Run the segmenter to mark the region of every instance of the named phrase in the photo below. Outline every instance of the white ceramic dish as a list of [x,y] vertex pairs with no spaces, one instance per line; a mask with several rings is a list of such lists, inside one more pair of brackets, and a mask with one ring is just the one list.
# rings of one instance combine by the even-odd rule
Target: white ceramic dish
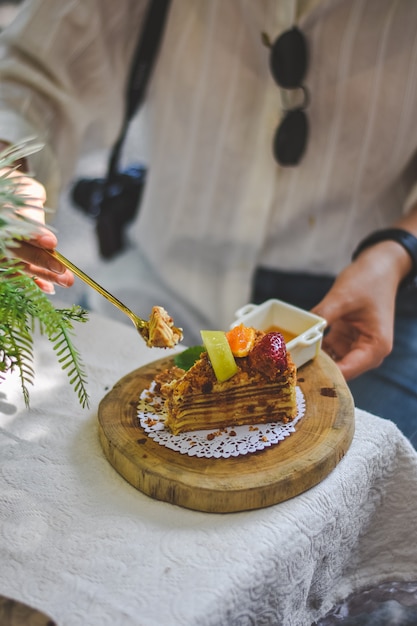
[[297,367],[301,366],[317,356],[321,346],[324,330],[327,324],[326,319],[277,299],[271,299],[259,305],[247,304],[235,312],[236,320],[231,324],[231,328],[241,323],[247,326],[252,326],[260,330],[267,330],[275,326],[296,336],[287,342],[287,347]]

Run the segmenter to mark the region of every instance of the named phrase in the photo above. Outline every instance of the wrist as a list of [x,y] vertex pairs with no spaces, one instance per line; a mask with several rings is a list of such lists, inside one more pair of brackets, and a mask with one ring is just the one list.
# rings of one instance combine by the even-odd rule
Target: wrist
[[398,284],[400,288],[406,288],[412,286],[415,282],[417,274],[417,238],[408,231],[398,228],[390,228],[376,231],[360,242],[352,256],[352,260],[356,260],[361,255],[371,255],[373,264],[376,259],[383,269],[386,266],[384,271],[395,272],[398,280]]

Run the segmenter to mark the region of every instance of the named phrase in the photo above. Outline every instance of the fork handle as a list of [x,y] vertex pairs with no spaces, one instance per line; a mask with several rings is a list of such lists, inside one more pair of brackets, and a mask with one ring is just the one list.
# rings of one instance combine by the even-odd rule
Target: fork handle
[[49,254],[60,262],[69,269],[79,278],[84,281],[87,285],[91,287],[108,300],[125,314],[128,315],[135,325],[138,325],[138,322],[142,322],[144,327],[146,325],[145,321],[137,317],[130,309],[98,283],[75,265],[58,251],[56,250],[46,250]]

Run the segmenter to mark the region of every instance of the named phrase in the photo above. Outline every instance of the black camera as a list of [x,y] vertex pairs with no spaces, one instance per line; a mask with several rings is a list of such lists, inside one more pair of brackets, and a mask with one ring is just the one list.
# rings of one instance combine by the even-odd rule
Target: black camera
[[74,206],[96,221],[96,231],[98,239],[100,255],[104,258],[111,258],[123,250],[125,245],[124,232],[125,227],[137,214],[146,180],[147,169],[141,165],[133,165],[107,178],[81,179],[74,184],[71,195]]

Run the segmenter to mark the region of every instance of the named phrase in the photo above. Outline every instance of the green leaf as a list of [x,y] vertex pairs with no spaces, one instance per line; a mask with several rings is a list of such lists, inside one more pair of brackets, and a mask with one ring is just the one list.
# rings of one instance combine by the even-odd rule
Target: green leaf
[[200,357],[202,353],[206,351],[205,346],[193,346],[174,356],[174,362],[176,366],[187,371],[188,371]]

